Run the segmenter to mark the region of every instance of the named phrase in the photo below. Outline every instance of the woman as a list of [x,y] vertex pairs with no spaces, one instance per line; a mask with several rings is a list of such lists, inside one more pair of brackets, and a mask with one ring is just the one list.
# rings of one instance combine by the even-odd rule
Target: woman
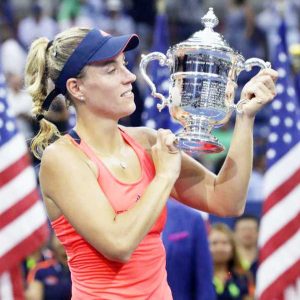
[[[168,130],[155,131],[145,128],[126,128],[118,125],[118,120],[134,112],[135,108],[132,84],[136,78],[126,67],[123,53],[139,45],[137,35],[113,37],[99,30],[74,28],[59,34],[52,43],[43,38],[37,40],[31,45],[26,68],[26,82],[34,103],[34,113],[40,121],[41,131],[32,144],[35,154],[41,157],[40,182],[46,207],[55,232],[66,250],[72,278],[73,299],[172,299],[171,292],[167,284],[165,268],[165,254],[160,235],[164,225],[166,213],[165,204],[170,195],[191,207],[220,215],[239,215],[243,210],[252,161],[252,133],[254,118],[257,111],[274,97],[276,72],[272,70],[263,71],[245,87],[243,97],[252,100],[244,106],[245,113],[238,117],[231,147],[226,162],[217,177],[190,157],[178,150],[174,144],[175,136]],[[69,134],[59,138],[47,148],[47,145],[59,136],[53,125],[43,118],[52,101],[58,94],[63,94],[75,107],[77,115],[76,127]],[[49,93],[48,82],[54,84],[54,89]]]
[[230,229],[227,225],[221,223],[217,223],[212,226],[209,236],[209,243],[214,265],[214,280],[213,280],[217,296],[217,300],[248,300],[253,299],[253,292],[254,285],[251,273],[244,271],[238,254],[232,231]]

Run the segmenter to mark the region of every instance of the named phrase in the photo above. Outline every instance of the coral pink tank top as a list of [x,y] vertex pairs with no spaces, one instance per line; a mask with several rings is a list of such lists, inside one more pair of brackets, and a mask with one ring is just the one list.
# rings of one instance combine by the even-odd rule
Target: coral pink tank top
[[[167,283],[165,264],[165,250],[161,238],[161,233],[165,224],[166,218],[166,207],[161,214],[151,229],[133,253],[129,262],[125,263],[120,263],[111,261],[106,258],[81,237],[63,215],[56,219],[51,224],[57,236],[65,248],[68,258],[68,263],[71,271],[72,281],[72,299],[75,300],[105,299],[110,300],[133,299],[139,299],[168,300],[172,299],[171,291]],[[73,142],[78,147],[95,163],[98,169],[98,181],[99,185],[105,194],[116,214],[124,212],[133,206],[155,175],[155,169],[151,158],[145,150],[127,134],[124,131],[120,130],[124,140],[133,148],[139,159],[142,170],[141,178],[134,183],[128,184],[120,181],[114,177],[101,161],[93,152],[89,146],[79,137],[75,131],[71,131],[68,136]]]

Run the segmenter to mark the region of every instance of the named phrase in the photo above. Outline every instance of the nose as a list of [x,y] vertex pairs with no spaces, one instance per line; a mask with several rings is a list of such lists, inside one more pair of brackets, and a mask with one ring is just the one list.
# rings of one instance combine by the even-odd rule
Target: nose
[[123,81],[125,84],[129,83],[133,83],[136,79],[136,75],[132,73],[129,69],[125,68],[124,74],[124,78]]

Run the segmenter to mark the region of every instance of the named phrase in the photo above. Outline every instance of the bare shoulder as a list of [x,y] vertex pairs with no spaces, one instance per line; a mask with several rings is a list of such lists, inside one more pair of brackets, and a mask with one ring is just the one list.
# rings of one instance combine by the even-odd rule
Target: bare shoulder
[[157,131],[151,128],[143,127],[127,127],[121,126],[119,127],[129,135],[143,146],[146,150],[150,150],[152,146],[156,143]]
[[73,162],[74,158],[76,161],[80,156],[79,152],[66,137],[62,137],[56,141],[45,149],[41,160],[41,171],[45,170],[46,168],[50,168],[55,165],[55,168],[60,168],[61,164],[65,165]]
[[[41,184],[43,189],[43,192],[47,192],[47,186],[54,186],[53,183],[58,180],[62,180],[60,175],[68,173],[70,175],[84,167],[84,168],[88,166],[93,172],[97,172],[96,168],[84,154],[72,144],[72,142],[65,137],[62,137],[55,142],[47,147],[44,152],[42,157],[39,177],[40,177]],[[51,185],[46,182],[51,179]]]

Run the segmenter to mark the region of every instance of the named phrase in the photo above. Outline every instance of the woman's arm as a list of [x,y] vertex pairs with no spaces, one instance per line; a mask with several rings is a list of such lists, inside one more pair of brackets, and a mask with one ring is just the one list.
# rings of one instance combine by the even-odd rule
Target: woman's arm
[[80,159],[79,151],[72,145],[64,143],[56,143],[48,147],[44,153],[41,166],[40,179],[43,195],[47,203],[51,201],[56,205],[80,235],[84,237],[91,245],[109,259],[122,262],[127,261],[134,250],[151,228],[160,214],[170,194],[172,188],[179,174],[181,160],[180,153],[172,154],[168,151],[175,138],[169,131],[160,130],[157,136],[157,142],[152,148],[152,156],[156,170],[156,174],[140,199],[129,211],[116,215],[99,185],[95,175],[89,166],[85,158]]
[[190,157],[183,153],[182,166],[181,172],[179,178],[176,183],[172,196],[189,206],[222,216],[233,216],[240,215],[244,209],[249,180],[252,169],[253,151],[253,125],[256,112],[260,110],[262,106],[271,101],[275,95],[275,86],[274,82],[277,77],[277,72],[273,70],[270,69],[262,71],[248,82],[245,86],[242,93],[242,99],[247,99],[251,101],[243,105],[243,114],[237,116],[231,145],[225,161],[218,175],[216,175],[206,169],[199,163]]

